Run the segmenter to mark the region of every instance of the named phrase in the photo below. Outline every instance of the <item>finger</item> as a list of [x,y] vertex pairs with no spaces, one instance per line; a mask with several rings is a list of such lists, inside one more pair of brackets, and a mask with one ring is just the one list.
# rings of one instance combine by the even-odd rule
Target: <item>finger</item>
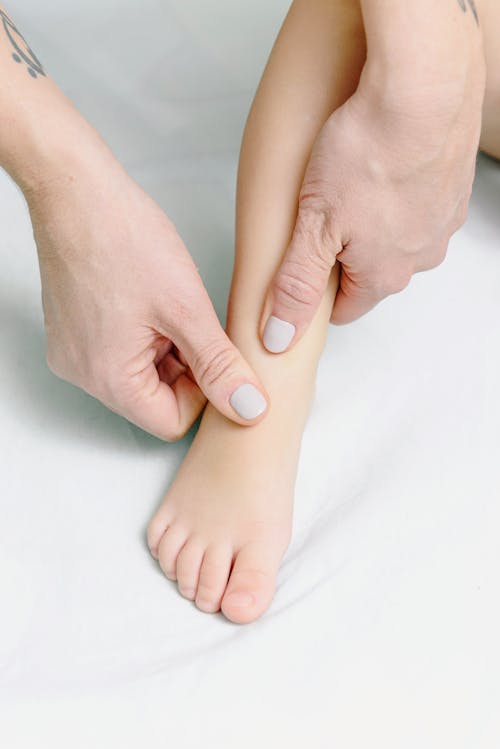
[[169,384],[161,380],[157,369],[153,362],[136,379],[132,385],[126,385],[123,392],[117,391],[116,396],[121,395],[119,403],[115,408],[128,420],[150,433],[166,441],[173,442],[183,437],[195,421],[206,403],[206,398],[195,383],[185,374],[180,374],[174,382]]
[[268,408],[268,395],[256,375],[222,328],[206,291],[201,282],[192,307],[184,310],[181,316],[182,322],[174,321],[175,330],[170,322],[165,323],[166,333],[182,353],[182,357],[189,367],[200,389],[215,408],[228,418],[242,425],[254,424],[263,418]]
[[353,284],[343,268],[340,274],[339,285],[334,304],[330,321],[335,324],[340,325],[352,322],[361,317],[372,309],[380,300],[371,292]]
[[261,323],[261,333],[264,346],[270,353],[281,353],[291,348],[301,338],[314,316],[325,293],[337,252],[342,250],[341,244],[333,239],[333,234],[330,230],[331,218],[327,210],[317,210],[302,204],[300,208],[292,239],[281,265],[271,283],[264,305]]
[[397,267],[395,263],[385,268],[376,270],[367,276],[363,277],[367,279],[361,284],[351,276],[348,269],[343,266],[341,271],[339,287],[334,303],[331,318],[331,322],[335,324],[345,324],[355,321],[371,310],[381,301],[388,296],[400,292],[406,288],[412,278],[412,271],[405,267]]
[[415,264],[414,272],[422,272],[434,269],[443,263],[447,254],[449,241],[447,240],[439,246],[435,248],[428,254],[419,256]]

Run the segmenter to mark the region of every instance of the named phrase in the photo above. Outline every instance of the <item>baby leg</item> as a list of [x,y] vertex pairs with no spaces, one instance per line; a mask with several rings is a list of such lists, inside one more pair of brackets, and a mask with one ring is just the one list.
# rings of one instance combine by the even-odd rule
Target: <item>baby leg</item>
[[482,126],[480,145],[480,149],[494,157],[500,160],[500,47],[499,43],[500,35],[500,3],[496,0],[481,0],[478,8],[483,37],[487,74]]
[[290,539],[294,486],[301,439],[311,400],[316,369],[324,343],[337,282],[334,272],[328,290],[311,328],[292,351],[276,357],[266,352],[258,339],[258,325],[265,292],[290,239],[296,215],[301,182],[314,139],[329,115],[355,91],[365,58],[365,40],[359,7],[350,0],[295,0],[273,50],[250,113],[242,145],[238,183],[236,259],[228,313],[228,333],[258,374],[269,392],[271,406],[265,419],[255,427],[237,427],[208,405],[195,440],[161,506],[150,525],[148,535],[150,547],[168,578],[178,581],[180,592],[207,613],[221,609],[230,620],[244,624],[259,617],[272,601],[278,568]]

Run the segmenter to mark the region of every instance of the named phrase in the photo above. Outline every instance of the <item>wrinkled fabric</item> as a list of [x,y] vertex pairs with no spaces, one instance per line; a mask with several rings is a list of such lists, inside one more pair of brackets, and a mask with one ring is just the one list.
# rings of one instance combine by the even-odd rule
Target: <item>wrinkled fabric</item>
[[[189,438],[169,446],[141,432],[74,387],[59,381],[46,369],[38,271],[29,220],[22,197],[5,174],[0,175],[2,226],[0,293],[0,742],[9,749],[167,746],[184,747],[343,747],[492,749],[500,744],[500,607],[500,469],[499,450],[500,398],[500,165],[480,155],[468,223],[452,238],[447,260],[438,270],[415,277],[409,288],[351,326],[332,328],[319,370],[315,401],[304,437],[297,485],[293,540],[280,571],[275,601],[262,620],[244,628],[202,613],[180,596],[146,551],[145,528],[188,447]],[[247,3],[190,1],[58,0],[45,7],[33,0],[22,0],[9,10],[45,66],[103,135],[130,172],[171,215],[194,257],[222,318],[231,277],[235,177],[239,143],[248,107],[287,3],[283,0]]]

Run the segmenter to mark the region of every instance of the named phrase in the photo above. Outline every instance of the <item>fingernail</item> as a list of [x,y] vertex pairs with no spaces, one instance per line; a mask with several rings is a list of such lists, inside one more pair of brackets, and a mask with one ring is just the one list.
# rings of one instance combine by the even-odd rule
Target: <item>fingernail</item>
[[271,316],[266,324],[263,337],[263,342],[266,349],[272,353],[282,353],[287,348],[294,336],[296,329],[294,325],[290,323],[273,316]]
[[254,598],[251,594],[235,592],[228,595],[227,598],[227,602],[235,606],[240,607],[247,607],[251,606],[254,602]]
[[250,383],[246,383],[237,388],[232,395],[230,399],[230,403],[233,408],[240,417],[246,420],[253,420],[262,414],[267,409],[267,401],[258,389]]

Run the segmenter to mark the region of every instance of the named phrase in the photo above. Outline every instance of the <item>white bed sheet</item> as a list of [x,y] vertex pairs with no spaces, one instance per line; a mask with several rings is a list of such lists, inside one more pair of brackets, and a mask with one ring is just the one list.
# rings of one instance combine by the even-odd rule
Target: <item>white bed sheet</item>
[[[145,526],[187,448],[188,440],[168,446],[142,433],[75,388],[58,381],[46,370],[37,265],[23,198],[5,175],[0,176],[2,235],[0,291],[0,743],[8,749],[75,747],[237,747],[274,746],[496,749],[500,744],[500,503],[499,425],[500,421],[500,167],[492,160],[480,155],[469,220],[452,240],[447,262],[433,273],[417,276],[407,290],[352,326],[332,330],[319,373],[316,401],[304,439],[297,491],[293,541],[281,570],[276,598],[269,612],[253,626],[237,627],[218,615],[206,616],[180,598],[149,556],[144,541]],[[226,0],[96,0],[43,3],[21,0],[10,9],[49,70],[107,139],[129,170],[173,217],[196,260],[222,317],[231,273],[235,173],[240,136],[251,97],[286,6],[285,0],[243,3]]]

